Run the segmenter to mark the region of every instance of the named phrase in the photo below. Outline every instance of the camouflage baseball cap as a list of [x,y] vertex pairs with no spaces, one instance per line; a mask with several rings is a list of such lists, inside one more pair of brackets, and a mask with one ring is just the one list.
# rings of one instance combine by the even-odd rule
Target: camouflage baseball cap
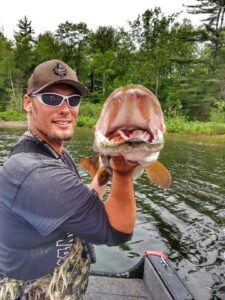
[[75,71],[70,68],[67,64],[57,59],[53,59],[42,63],[37,66],[34,70],[31,76],[28,81],[27,95],[29,95],[43,91],[46,88],[54,84],[62,83],[73,87],[83,96],[87,96],[88,92],[87,88],[79,82]]

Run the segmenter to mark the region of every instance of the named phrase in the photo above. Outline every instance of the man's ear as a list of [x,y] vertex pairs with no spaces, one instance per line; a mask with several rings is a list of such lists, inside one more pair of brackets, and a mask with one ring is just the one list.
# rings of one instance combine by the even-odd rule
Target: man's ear
[[27,95],[24,95],[23,101],[23,105],[24,109],[27,113],[30,112],[31,112],[32,106],[31,101],[31,97]]

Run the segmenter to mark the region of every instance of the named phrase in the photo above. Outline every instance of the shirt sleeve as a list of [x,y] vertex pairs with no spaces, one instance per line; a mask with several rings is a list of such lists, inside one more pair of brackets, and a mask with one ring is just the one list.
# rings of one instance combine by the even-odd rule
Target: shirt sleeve
[[63,231],[69,232],[73,233],[91,243],[100,244],[114,245],[122,243],[130,239],[131,235],[121,233],[112,228],[109,222],[102,202],[95,191],[91,190],[84,184],[80,180],[74,172],[61,163],[53,161],[54,163],[42,165],[30,172],[22,183],[15,198],[12,208],[15,213],[24,219],[40,233],[44,236],[48,235],[58,228]]
[[[88,242],[94,244],[105,244],[109,246],[112,246],[124,243],[130,240],[133,234],[128,234],[122,233],[113,228],[110,224],[102,202],[89,199],[91,200],[86,203],[88,205],[79,210],[79,214],[75,213],[69,218],[61,224],[60,229],[65,232],[69,232],[73,233]],[[93,191],[93,197],[95,197],[96,192]]]

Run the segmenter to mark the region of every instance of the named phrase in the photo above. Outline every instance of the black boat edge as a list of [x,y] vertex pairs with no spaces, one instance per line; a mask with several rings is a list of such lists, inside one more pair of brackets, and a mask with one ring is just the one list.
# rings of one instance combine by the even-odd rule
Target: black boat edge
[[[86,299],[128,299],[130,297],[135,296],[135,299],[139,299],[138,289],[140,289],[141,299],[160,300],[194,300],[194,297],[187,286],[180,277],[171,264],[167,256],[163,252],[157,251],[145,251],[143,256],[139,262],[131,268],[123,272],[114,273],[110,272],[92,271],[90,273],[90,281],[87,293]],[[135,290],[135,295],[132,294],[132,290]]]

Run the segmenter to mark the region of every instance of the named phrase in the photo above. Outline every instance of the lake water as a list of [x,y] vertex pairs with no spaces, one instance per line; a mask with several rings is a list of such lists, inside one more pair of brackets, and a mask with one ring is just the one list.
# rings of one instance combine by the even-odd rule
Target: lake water
[[[166,253],[182,279],[186,282],[196,299],[202,300],[213,299],[225,299],[225,167],[225,136],[211,137],[195,137],[171,135],[167,135],[165,146],[160,155],[160,161],[165,164],[172,174],[173,178],[172,186],[165,191],[153,185],[144,174],[135,184],[138,212],[137,223],[132,240],[126,244],[118,247],[111,247],[101,246],[95,247],[97,254],[97,263],[92,268],[96,270],[122,271],[134,265],[143,255],[144,250],[159,250]],[[74,139],[65,145],[77,162],[85,156],[92,155],[93,130],[87,129],[77,129]],[[11,147],[24,130],[20,129],[1,129],[0,136],[0,166],[4,163]],[[88,183],[90,179],[86,172],[80,168],[80,173],[84,182]]]

